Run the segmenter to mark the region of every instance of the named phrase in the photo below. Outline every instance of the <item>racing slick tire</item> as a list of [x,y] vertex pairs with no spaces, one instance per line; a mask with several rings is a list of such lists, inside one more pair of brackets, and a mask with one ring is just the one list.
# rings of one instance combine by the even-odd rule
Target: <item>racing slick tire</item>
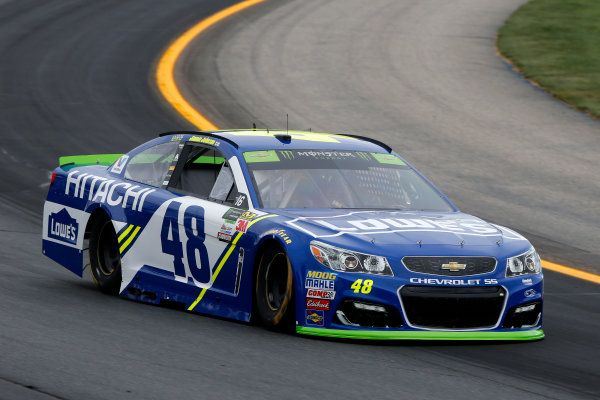
[[291,330],[295,324],[295,310],[293,298],[293,275],[291,265],[288,257],[285,252],[280,246],[271,244],[263,251],[259,261],[256,278],[255,293],[255,298],[256,310],[260,319],[264,326],[272,330],[285,331]]
[[90,267],[93,279],[96,284],[103,293],[111,295],[118,295],[122,279],[121,268],[121,259],[118,244],[117,236],[111,221],[109,218],[98,218],[93,223],[90,234],[89,245]]

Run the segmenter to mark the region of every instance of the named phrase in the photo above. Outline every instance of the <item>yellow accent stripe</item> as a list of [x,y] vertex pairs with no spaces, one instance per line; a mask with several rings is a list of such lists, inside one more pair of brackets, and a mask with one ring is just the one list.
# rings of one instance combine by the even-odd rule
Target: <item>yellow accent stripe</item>
[[129,245],[136,236],[141,228],[141,227],[138,226],[125,242],[122,244],[119,250],[122,255],[123,252]]
[[189,103],[182,95],[177,86],[174,77],[174,68],[179,57],[182,52],[194,38],[204,31],[218,22],[230,16],[256,4],[263,2],[265,0],[247,0],[225,9],[203,20],[189,29],[179,37],[169,46],[160,59],[156,73],[156,79],[159,89],[168,102],[182,115],[189,121],[201,130],[218,130],[217,126],[211,122],[193,107]]
[[[186,31],[169,46],[162,56],[157,67],[156,78],[157,84],[160,91],[165,98],[180,114],[194,125],[201,130],[218,130],[218,127],[190,105],[188,101],[183,97],[176,84],[174,77],[174,67],[179,57],[183,51],[195,37],[216,23],[230,16],[247,8],[262,2],[266,0],[247,0],[225,9],[203,20]],[[544,268],[564,274],[596,283],[600,283],[600,276],[573,268],[542,260]],[[193,308],[200,300],[203,295],[204,290],[198,299],[189,309]]]
[[118,237],[118,241],[120,244],[122,240],[127,236],[134,226],[135,225],[131,225]]
[[[237,243],[244,232],[239,232],[231,244],[228,250],[215,270],[214,274],[212,276],[212,283],[214,283],[222,268],[235,248]],[[204,288],[201,292],[196,300],[188,307],[188,311],[193,310],[196,305],[201,301],[204,295],[208,288]],[[258,218],[250,222],[247,227],[246,230],[255,223],[263,219],[276,216],[278,215],[274,214],[270,214]]]
[[557,264],[544,260],[542,260],[542,264],[543,268],[549,270],[567,275],[595,283],[600,284],[600,276],[598,275],[587,272],[577,269]]

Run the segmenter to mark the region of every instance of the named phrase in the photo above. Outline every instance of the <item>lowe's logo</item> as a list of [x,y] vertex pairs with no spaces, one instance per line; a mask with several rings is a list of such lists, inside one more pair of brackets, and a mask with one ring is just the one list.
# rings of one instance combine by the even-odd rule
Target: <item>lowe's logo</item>
[[66,209],[63,209],[57,213],[52,213],[49,215],[48,232],[48,237],[72,244],[77,244],[78,230],[79,226],[76,220],[70,216]]

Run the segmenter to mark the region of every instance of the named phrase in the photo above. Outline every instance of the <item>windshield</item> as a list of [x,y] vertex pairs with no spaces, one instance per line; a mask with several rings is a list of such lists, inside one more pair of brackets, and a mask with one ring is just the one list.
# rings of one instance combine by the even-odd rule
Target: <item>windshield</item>
[[261,206],[265,208],[381,209],[406,210],[454,211],[448,202],[442,198],[437,191],[399,158],[391,154],[349,151],[295,150],[244,152],[244,154]]

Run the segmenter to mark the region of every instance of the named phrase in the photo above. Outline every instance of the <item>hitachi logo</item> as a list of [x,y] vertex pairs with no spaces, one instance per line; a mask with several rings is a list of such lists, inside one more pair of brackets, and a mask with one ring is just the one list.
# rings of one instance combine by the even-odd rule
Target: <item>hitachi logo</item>
[[[116,206],[120,205],[124,208],[129,207],[133,210],[142,211],[143,205],[146,198],[149,194],[155,191],[155,189],[146,188],[142,188],[138,185],[134,185],[124,182],[118,182],[86,173],[82,173],[78,174],[78,170],[68,173],[65,189],[65,194],[83,199],[87,197],[87,200],[94,201],[98,201],[112,206]],[[119,186],[126,189],[123,195],[115,193],[115,189]]]

